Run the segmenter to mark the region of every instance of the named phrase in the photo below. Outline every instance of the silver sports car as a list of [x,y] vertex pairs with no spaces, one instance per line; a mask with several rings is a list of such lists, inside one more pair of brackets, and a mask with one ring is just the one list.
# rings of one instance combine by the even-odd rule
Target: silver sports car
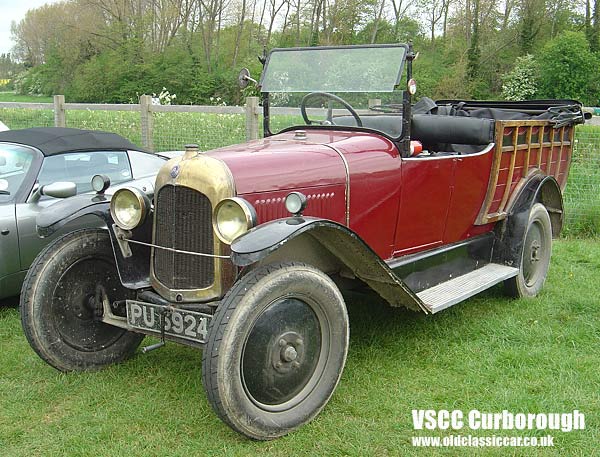
[[163,156],[146,152],[124,138],[113,133],[65,128],[31,128],[27,129],[0,132],[0,298],[8,297],[19,293],[23,279],[32,261],[45,245],[69,231],[98,224],[96,217],[82,223],[68,224],[48,238],[40,238],[36,231],[36,217],[41,210],[55,203],[57,199],[92,191],[92,179],[96,174],[110,178],[111,187],[106,192],[110,193],[125,183],[132,184],[147,193],[153,193],[154,179],[158,170],[173,153]]

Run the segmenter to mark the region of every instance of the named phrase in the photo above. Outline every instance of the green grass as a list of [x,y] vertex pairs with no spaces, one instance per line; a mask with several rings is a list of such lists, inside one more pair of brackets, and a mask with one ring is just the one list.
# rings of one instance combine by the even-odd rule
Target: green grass
[[47,103],[53,103],[53,97],[37,96],[23,95],[17,94],[13,92],[0,92],[0,102],[24,102]]
[[[554,432],[555,448],[486,449],[485,455],[596,455],[600,436],[600,308],[598,304],[600,268],[600,241],[569,240],[556,242],[548,282],[540,296],[532,300],[513,300],[503,297],[499,286],[433,317],[387,307],[374,296],[354,295],[348,297],[351,320],[351,346],[343,378],[328,406],[313,422],[287,437],[271,442],[251,442],[237,435],[217,419],[208,403],[201,384],[201,351],[173,344],[97,373],[61,374],[42,362],[30,349],[23,336],[16,307],[0,306],[0,448],[5,456],[226,455],[257,455],[268,456],[317,455],[383,456],[388,455],[466,455],[466,449],[414,449],[410,443],[411,436],[444,436],[458,432],[414,432],[411,420],[411,409],[476,409],[489,412],[567,412],[577,408],[586,415],[586,430],[568,433]],[[505,432],[500,434],[545,436],[546,432]],[[487,436],[494,432],[472,432],[476,436]]]

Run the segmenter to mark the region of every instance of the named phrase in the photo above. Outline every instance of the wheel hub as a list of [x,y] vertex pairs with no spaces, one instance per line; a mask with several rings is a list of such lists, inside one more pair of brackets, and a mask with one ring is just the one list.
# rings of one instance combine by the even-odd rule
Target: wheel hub
[[[299,401],[308,393],[302,393],[314,383],[316,366],[321,358],[322,345],[327,343],[329,335],[322,333],[322,323],[310,304],[303,300],[295,297],[284,297],[270,304],[257,319],[247,338],[242,357],[242,376],[245,389],[254,402],[266,409],[281,407],[291,401]],[[327,338],[324,343],[323,338]]]
[[523,260],[523,279],[529,287],[537,281],[544,267],[543,266],[546,256],[544,249],[544,234],[541,226],[539,222],[534,222],[529,228],[525,240]]
[[95,298],[93,294],[85,294],[80,300],[76,301],[73,305],[73,313],[76,318],[85,321],[89,321],[93,319],[95,315]]
[[124,333],[123,329],[105,324],[100,319],[102,315],[102,293],[99,293],[98,286],[105,290],[119,290],[120,284],[113,266],[103,259],[94,257],[81,259],[64,272],[55,285],[51,309],[55,328],[64,343],[79,351],[94,352],[111,345],[119,339]]
[[299,368],[304,358],[304,342],[301,336],[297,332],[291,331],[283,334],[276,338],[277,343],[271,350],[272,355],[271,357],[273,366],[278,373],[286,373],[293,369]]
[[540,241],[536,240],[532,242],[531,247],[531,253],[530,258],[531,262],[538,262],[540,259],[539,251],[541,247]]

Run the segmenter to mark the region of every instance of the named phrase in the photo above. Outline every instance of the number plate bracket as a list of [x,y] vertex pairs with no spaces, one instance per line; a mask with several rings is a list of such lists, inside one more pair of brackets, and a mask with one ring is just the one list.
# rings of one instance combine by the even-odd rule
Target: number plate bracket
[[130,330],[156,336],[190,346],[201,346],[206,343],[208,336],[208,327],[212,316],[209,314],[177,308],[172,306],[161,305],[133,300],[126,300],[127,320],[127,326]]

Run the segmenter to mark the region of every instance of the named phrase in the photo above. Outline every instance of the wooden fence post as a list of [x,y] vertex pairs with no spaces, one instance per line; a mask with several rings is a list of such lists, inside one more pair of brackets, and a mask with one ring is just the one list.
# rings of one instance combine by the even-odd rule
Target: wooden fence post
[[141,95],[139,99],[140,109],[141,133],[141,142],[143,147],[151,151],[154,151],[153,138],[153,117],[151,109],[152,103],[152,97],[149,95]]
[[53,99],[54,111],[54,123],[55,127],[66,127],[65,99],[64,95],[54,95]]
[[259,97],[247,97],[246,100],[245,110],[246,120],[246,137],[247,141],[258,139],[259,135]]

